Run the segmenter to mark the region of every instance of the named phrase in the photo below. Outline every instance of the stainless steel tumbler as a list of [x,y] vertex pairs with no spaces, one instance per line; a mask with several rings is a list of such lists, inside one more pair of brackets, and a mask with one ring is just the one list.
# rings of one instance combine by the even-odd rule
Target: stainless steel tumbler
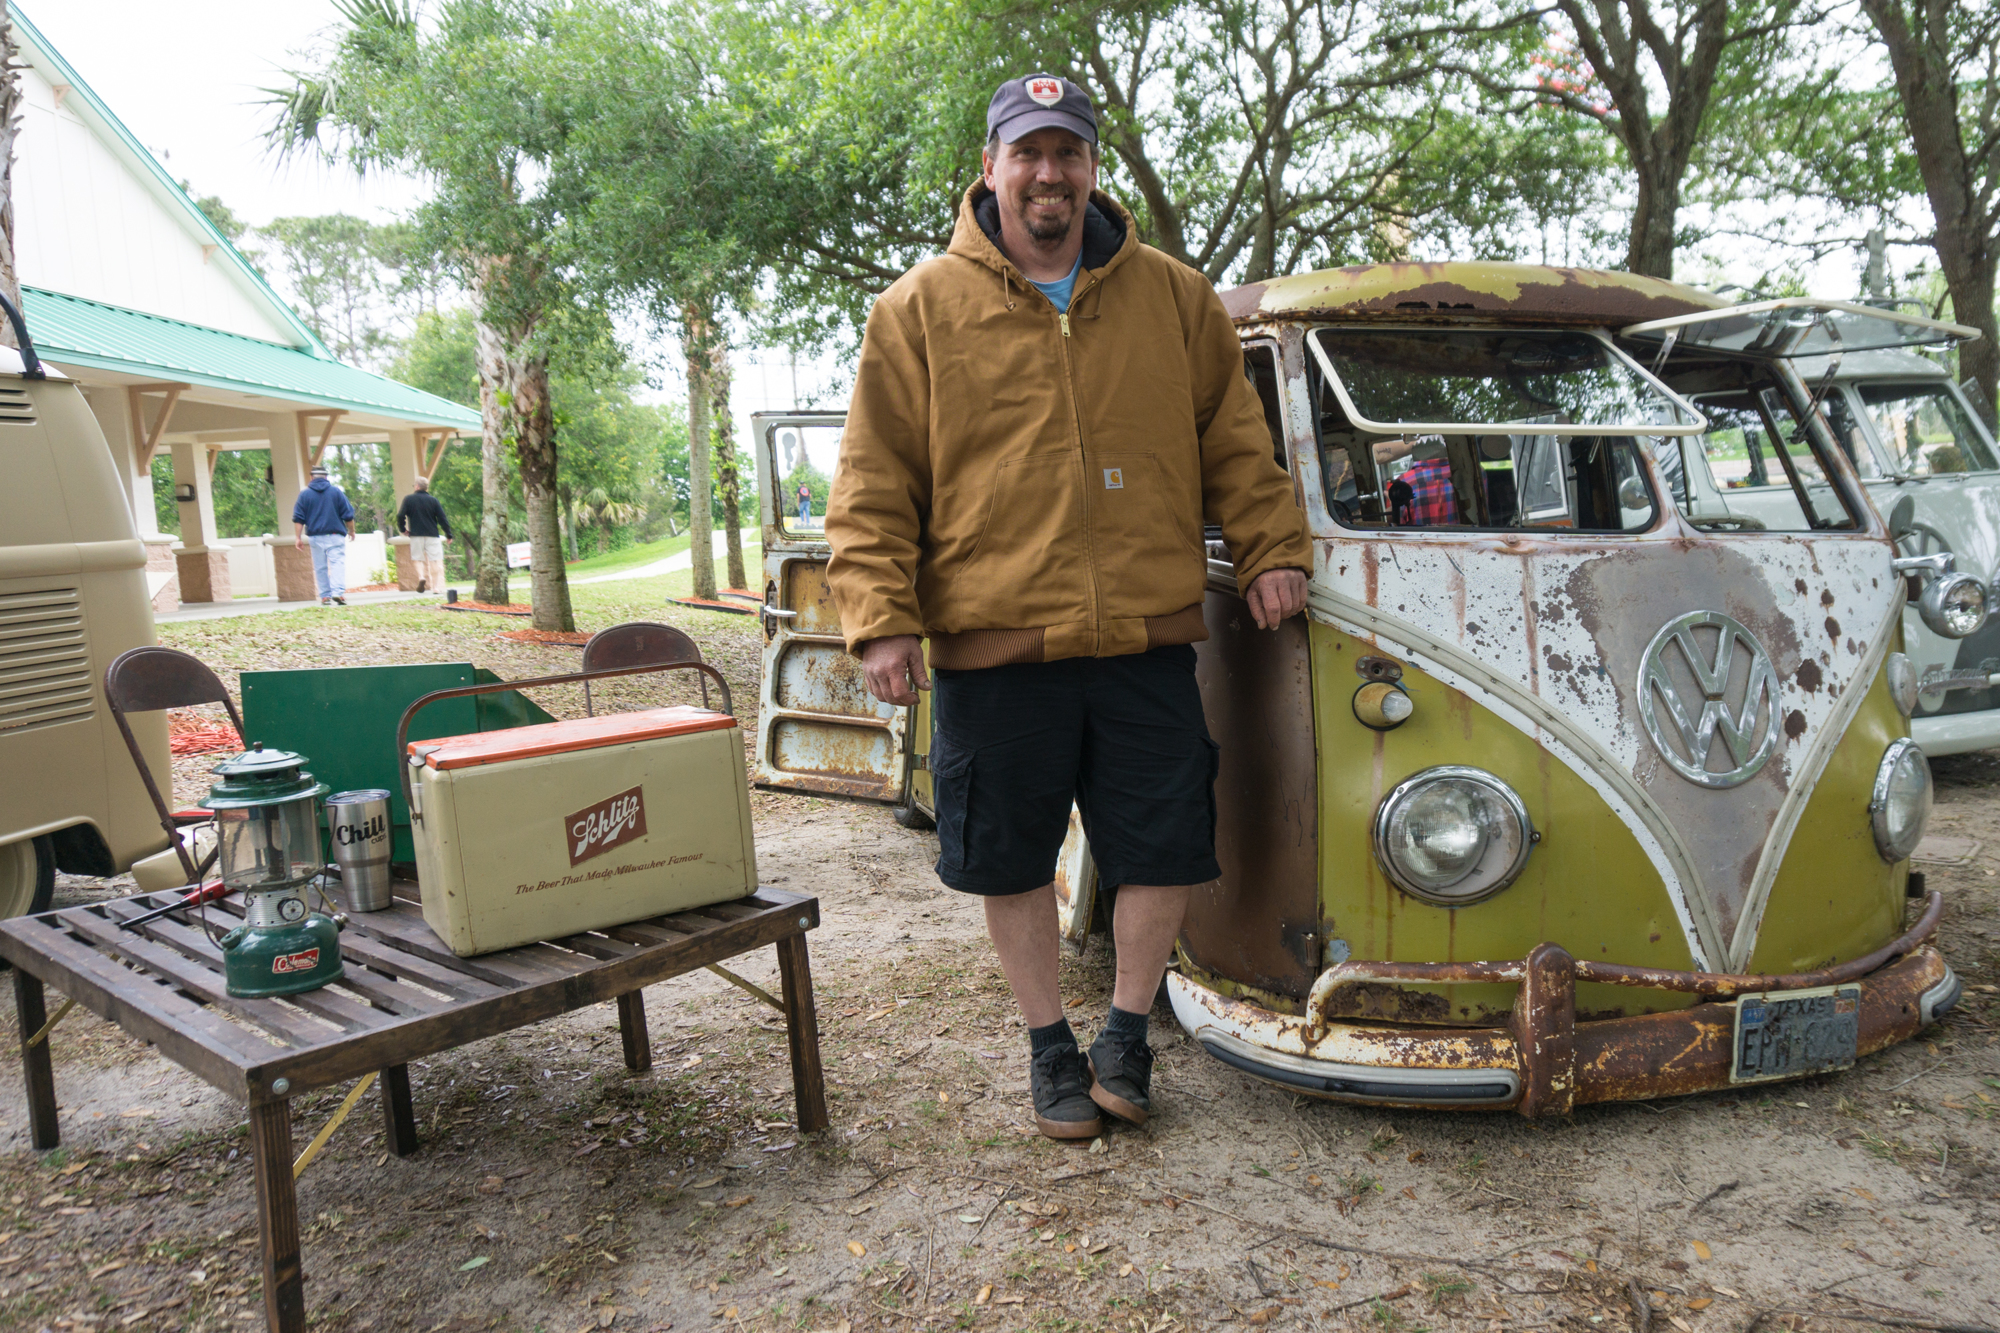
[[349,912],[370,912],[388,908],[392,902],[390,863],[391,850],[390,793],[382,789],[360,789],[331,794],[324,803],[335,860],[340,872],[342,906]]

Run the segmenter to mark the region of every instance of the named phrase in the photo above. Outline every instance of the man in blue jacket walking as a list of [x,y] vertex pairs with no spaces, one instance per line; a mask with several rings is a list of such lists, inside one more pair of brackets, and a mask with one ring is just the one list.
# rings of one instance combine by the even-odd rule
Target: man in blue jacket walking
[[305,550],[309,539],[318,593],[322,605],[345,605],[345,544],[355,539],[354,510],[346,495],[331,482],[325,466],[313,466],[309,486],[300,492],[294,505],[295,546]]

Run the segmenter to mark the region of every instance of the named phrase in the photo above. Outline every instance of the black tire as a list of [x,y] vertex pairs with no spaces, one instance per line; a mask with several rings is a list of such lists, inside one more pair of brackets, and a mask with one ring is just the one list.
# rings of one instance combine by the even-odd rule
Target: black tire
[[[12,901],[9,907],[21,907],[25,896],[25,910],[13,911],[12,915],[33,914],[48,911],[52,903],[56,870],[56,856],[52,837],[46,836],[35,837],[24,849],[19,843],[0,847],[0,857],[14,857],[13,867],[6,871],[11,882],[5,886]],[[0,972],[9,971],[11,964],[0,958]],[[32,868],[24,864],[31,854]]]
[[912,801],[893,806],[893,814],[896,822],[904,828],[916,831],[931,831],[936,827],[934,818],[920,809]]

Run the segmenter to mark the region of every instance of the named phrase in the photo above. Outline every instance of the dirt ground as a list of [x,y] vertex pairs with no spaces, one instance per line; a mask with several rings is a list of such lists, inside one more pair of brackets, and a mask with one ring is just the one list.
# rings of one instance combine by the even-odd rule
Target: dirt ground
[[[1652,1308],[1652,1333],[2000,1325],[2000,1063],[1994,931],[2000,930],[2000,756],[1940,760],[1935,833],[1981,844],[1966,865],[1925,867],[1947,902],[1944,941],[1969,997],[1941,1028],[1840,1074],[1755,1091],[1581,1110],[1563,1122],[1353,1109],[1255,1084],[1205,1055],[1156,1010],[1156,1115],[1147,1128],[1064,1147],[1029,1128],[1026,1044],[973,903],[939,888],[929,869],[936,843],[872,807],[754,793],[762,880],[819,896],[824,922],[811,941],[834,1128],[814,1139],[796,1132],[781,1020],[707,973],[648,989],[656,1068],[627,1075],[610,1004],[412,1065],[422,1152],[406,1160],[384,1152],[373,1092],[298,1183],[312,1326],[329,1330],[1014,1329],[1164,1333],[1222,1324],[1421,1330],[1635,1329],[1634,1291]],[[51,1036],[65,1144],[46,1155],[29,1149],[19,1079],[0,1079],[0,1328],[210,1330],[259,1326],[255,1218],[242,1107],[80,1009]],[[379,608],[166,627],[161,638],[227,668],[468,658],[513,679],[574,664],[575,649],[503,643],[485,617]],[[756,625],[744,619],[659,607],[662,580],[577,589],[585,629],[641,615],[684,625],[730,676],[743,717],[755,712]],[[1073,1022],[1088,1041],[1110,1003],[1110,953],[1100,941],[1064,966]],[[299,1145],[331,1117],[343,1089],[294,1100]],[[58,905],[129,890],[129,882],[63,879]],[[773,955],[738,960],[750,979],[774,987]],[[183,796],[203,786],[204,761],[179,764]]]

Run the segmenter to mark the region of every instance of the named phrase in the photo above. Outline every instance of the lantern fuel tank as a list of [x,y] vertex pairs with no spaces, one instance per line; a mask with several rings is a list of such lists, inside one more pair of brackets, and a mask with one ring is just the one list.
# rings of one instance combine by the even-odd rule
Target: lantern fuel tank
[[729,714],[674,706],[409,743],[411,807],[424,915],[434,931],[463,957],[739,898],[755,891],[756,873],[741,730]]

